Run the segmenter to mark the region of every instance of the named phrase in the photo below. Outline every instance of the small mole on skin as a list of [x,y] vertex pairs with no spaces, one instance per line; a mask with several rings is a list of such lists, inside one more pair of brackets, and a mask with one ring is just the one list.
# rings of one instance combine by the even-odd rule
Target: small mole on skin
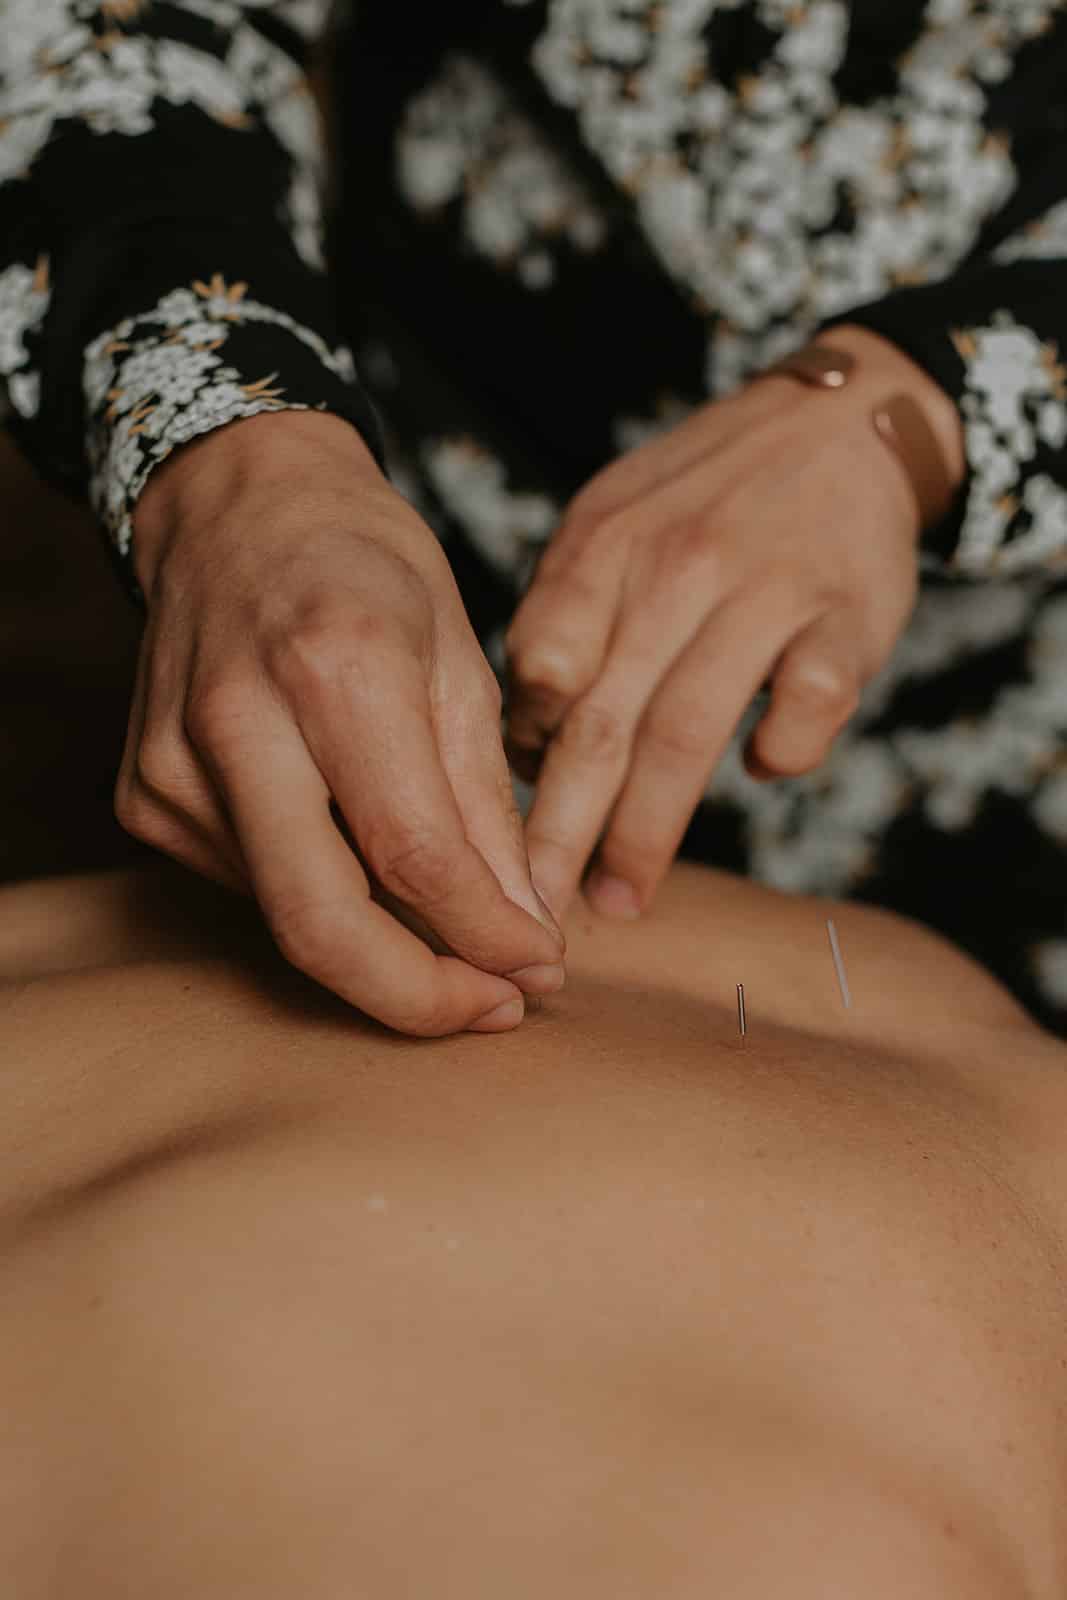
[[366,1209],[371,1212],[384,1213],[388,1212],[388,1203],[385,1195],[379,1192],[375,1192],[369,1196],[366,1202]]

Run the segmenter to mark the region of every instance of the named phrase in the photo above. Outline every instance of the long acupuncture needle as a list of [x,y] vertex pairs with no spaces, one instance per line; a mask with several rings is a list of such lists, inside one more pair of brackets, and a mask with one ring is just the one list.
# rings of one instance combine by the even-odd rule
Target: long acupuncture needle
[[738,983],[737,988],[738,1022],[740,1036],[743,1043],[747,1030],[746,1013],[745,1006],[744,989],[743,984]]
[[835,925],[832,919],[828,919],[826,923],[833,960],[843,1003],[846,1009],[851,1008],[851,997]]

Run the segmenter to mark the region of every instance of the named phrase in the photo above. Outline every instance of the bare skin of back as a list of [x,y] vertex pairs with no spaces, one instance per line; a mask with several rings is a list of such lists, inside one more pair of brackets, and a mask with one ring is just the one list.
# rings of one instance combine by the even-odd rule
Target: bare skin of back
[[[286,968],[244,904],[171,868],[0,889],[0,1567],[16,1600],[185,1600],[496,1599],[817,1600],[1064,1599],[1067,1575],[1067,1049],[1038,1032],[998,986],[937,938],[881,912],[783,896],[700,868],[678,866],[641,923],[607,923],[577,904],[567,924],[569,983],[510,1034],[419,1040],[389,1034]],[[825,916],[835,916],[855,1004],[843,1009],[826,943]],[[737,1037],[735,983],[745,983],[749,1033]]]

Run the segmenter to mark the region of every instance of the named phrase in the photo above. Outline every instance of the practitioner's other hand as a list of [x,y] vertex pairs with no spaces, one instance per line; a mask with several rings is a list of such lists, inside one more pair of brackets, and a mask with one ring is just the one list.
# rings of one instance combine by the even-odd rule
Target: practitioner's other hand
[[[473,1028],[513,1027],[522,1015],[522,996],[556,988],[563,939],[534,889],[501,739],[499,687],[471,629],[446,558],[432,532],[386,480],[355,430],[335,416],[286,412],[237,422],[186,447],[157,471],[138,507],[135,528],[136,571],[147,597],[148,615],[116,798],[116,813],[127,830],[196,871],[254,895],[280,948],[292,963],[373,1017],[405,1033],[432,1036]],[[485,1014],[510,1001],[515,1013],[489,1022]]]
[[786,376],[769,377],[697,411],[671,431],[609,465],[578,494],[546,550],[507,635],[511,685],[506,746],[515,769],[538,787],[526,826],[533,877],[560,919],[599,840],[586,894],[599,910],[635,916],[649,904],[674,855],[711,774],[756,691],[769,682],[772,700],[746,746],[746,769],[757,779],[803,774],[818,765],[856,708],[862,686],[887,662],[917,596],[919,511],[907,473],[871,423],[874,406],[896,392],[907,392],[922,406],[958,482],[964,471],[961,425],[953,402],[907,356],[875,334],[837,327],[824,339],[859,358],[855,376],[840,392],[815,391]]

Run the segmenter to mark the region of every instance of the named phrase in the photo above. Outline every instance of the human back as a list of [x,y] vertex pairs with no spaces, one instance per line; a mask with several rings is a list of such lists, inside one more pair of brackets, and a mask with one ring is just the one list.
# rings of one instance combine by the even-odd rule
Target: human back
[[[855,1005],[840,1009],[820,907],[695,869],[677,869],[649,919],[623,930],[577,910],[567,926],[572,980],[507,1038],[419,1041],[392,1036],[290,973],[234,903],[200,885],[184,903],[176,874],[7,889],[0,970],[22,970],[0,1004],[7,1117],[1,1200],[7,1315],[0,1346],[9,1391],[2,1537],[26,1600],[113,1594],[117,1573],[140,1593],[278,1595],[617,1595],[1062,1594],[1067,1563],[1058,1511],[1064,1500],[1063,1195],[1055,1165],[1062,1058],[978,970],[916,928],[856,907],[836,909]],[[80,906],[82,950],[66,949],[51,976],[45,938],[64,893]],[[744,977],[750,1030],[741,1044],[730,1002]],[[939,1030],[936,1000],[963,1020]]]

